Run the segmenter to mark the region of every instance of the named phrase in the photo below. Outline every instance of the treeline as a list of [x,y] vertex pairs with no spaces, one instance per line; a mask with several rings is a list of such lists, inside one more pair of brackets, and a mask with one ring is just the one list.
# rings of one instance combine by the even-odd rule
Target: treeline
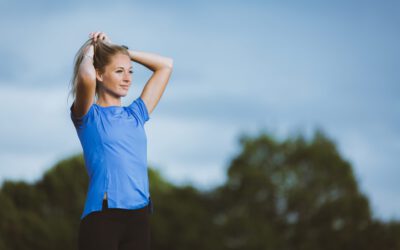
[[[399,221],[383,222],[373,219],[368,199],[359,189],[350,163],[341,157],[332,141],[318,129],[311,140],[305,140],[303,136],[299,135],[280,141],[270,135],[263,133],[254,137],[243,135],[239,139],[242,151],[233,158],[227,169],[227,182],[208,192],[202,192],[191,186],[178,187],[168,182],[154,169],[149,168],[150,190],[154,206],[154,214],[151,215],[152,249],[163,250],[225,250],[229,249],[252,250],[309,250],[400,249],[400,225]],[[40,180],[32,184],[19,181],[4,181],[0,191],[0,249],[13,250],[66,250],[77,249],[77,236],[80,216],[82,212],[88,184],[88,179],[81,154],[61,161],[46,172]]]

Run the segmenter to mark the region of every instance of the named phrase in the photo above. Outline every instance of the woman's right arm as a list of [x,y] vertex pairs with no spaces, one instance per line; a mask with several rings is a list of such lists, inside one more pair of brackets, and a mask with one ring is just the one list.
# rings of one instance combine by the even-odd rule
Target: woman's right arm
[[84,56],[79,68],[77,76],[76,94],[76,98],[73,105],[73,112],[76,117],[81,117],[85,115],[89,110],[94,100],[96,85],[96,72],[93,63],[94,48],[92,44],[87,47],[86,51],[84,52]]

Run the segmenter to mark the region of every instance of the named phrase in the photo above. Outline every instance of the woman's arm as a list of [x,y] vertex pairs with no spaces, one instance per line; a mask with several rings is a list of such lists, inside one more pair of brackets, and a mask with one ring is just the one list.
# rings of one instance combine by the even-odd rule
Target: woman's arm
[[154,72],[146,84],[141,94],[142,99],[146,105],[149,115],[153,111],[155,107],[158,103],[163,93],[170,78],[172,72],[173,66],[173,58],[164,57],[154,53],[150,53],[141,51],[128,50],[131,60],[143,65]]
[[94,48],[94,47],[91,43],[85,50],[83,58],[81,63],[79,67],[78,73],[78,77],[85,78],[91,80],[92,80],[92,85],[94,81],[94,85],[95,84],[96,76],[96,72],[93,64]]
[[172,68],[173,66],[173,60],[170,58],[161,56],[157,54],[148,52],[138,51],[128,50],[131,60],[141,64],[145,66],[149,69],[153,71],[155,71],[164,68]]
[[76,90],[76,98],[74,104],[73,111],[75,115],[80,117],[86,114],[89,110],[94,101],[95,94],[96,90],[96,70],[93,64],[94,48],[98,38],[106,42],[111,43],[111,41],[107,35],[103,32],[90,32],[89,37],[93,40],[84,50],[83,57],[78,69],[77,77]]
[[76,97],[74,103],[73,110],[74,116],[80,117],[86,114],[90,108],[94,100],[96,85],[96,75],[95,70],[93,64],[93,60],[94,50],[93,45],[89,45],[85,50],[83,58],[79,66],[76,82]]

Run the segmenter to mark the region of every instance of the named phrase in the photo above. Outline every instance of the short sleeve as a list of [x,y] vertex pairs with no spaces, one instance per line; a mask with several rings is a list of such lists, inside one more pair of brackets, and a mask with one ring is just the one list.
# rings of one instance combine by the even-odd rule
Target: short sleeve
[[129,106],[139,117],[141,120],[142,124],[144,124],[150,119],[149,115],[148,110],[144,102],[140,96],[132,102]]
[[70,107],[70,117],[76,129],[81,128],[87,121],[89,116],[92,114],[94,105],[92,105],[86,114],[80,117],[78,117],[74,115],[72,110],[73,106],[74,102]]

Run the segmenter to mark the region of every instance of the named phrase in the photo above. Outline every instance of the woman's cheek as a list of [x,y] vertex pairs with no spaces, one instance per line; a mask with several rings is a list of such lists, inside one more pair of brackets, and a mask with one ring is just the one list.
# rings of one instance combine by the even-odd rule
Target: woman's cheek
[[113,78],[114,81],[118,81],[120,78],[121,77],[117,74],[113,74],[112,78]]

